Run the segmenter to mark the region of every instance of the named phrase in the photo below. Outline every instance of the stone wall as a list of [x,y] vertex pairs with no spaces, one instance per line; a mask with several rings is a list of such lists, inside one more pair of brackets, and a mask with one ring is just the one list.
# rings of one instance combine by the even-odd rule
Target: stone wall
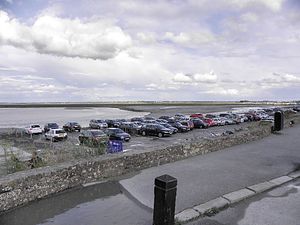
[[[129,152],[117,154],[109,154],[95,159],[91,161],[84,160],[76,162],[66,163],[50,167],[39,168],[8,175],[0,179],[0,212],[5,211],[37,199],[39,199],[82,184],[120,175],[139,170],[179,160],[198,155],[200,155],[219,150],[232,146],[260,139],[271,134],[271,123],[267,122],[259,122],[230,135],[211,138],[190,140],[183,143],[154,151],[147,151],[139,153]],[[299,118],[294,118],[296,123],[300,122]],[[290,121],[285,121],[286,125]]]

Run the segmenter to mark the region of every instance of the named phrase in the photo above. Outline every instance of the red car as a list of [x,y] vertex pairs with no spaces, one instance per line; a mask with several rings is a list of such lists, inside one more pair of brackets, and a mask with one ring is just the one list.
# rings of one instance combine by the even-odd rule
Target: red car
[[208,118],[203,118],[202,120],[206,123],[207,123],[209,127],[216,126],[217,125],[212,119]]
[[193,113],[195,114],[191,114],[190,117],[193,118],[203,118],[203,114],[199,113]]

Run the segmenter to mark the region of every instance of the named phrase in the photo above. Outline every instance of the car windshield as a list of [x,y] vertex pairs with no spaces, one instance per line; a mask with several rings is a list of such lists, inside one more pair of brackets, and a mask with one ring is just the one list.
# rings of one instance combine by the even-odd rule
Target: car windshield
[[66,132],[63,130],[56,130],[56,134],[61,134]]
[[102,131],[91,131],[91,134],[94,136],[102,136],[106,134]]
[[157,128],[164,129],[165,129],[167,128],[161,125],[157,125]]
[[55,128],[59,126],[55,123],[49,123],[48,126],[54,128]]
[[124,133],[123,130],[119,129],[114,129],[113,131],[116,133]]
[[76,122],[69,122],[71,123],[69,124],[74,126],[75,125],[80,125]]
[[35,128],[40,128],[40,125],[33,125],[30,127]]
[[103,123],[105,121],[101,120],[97,120],[97,123]]

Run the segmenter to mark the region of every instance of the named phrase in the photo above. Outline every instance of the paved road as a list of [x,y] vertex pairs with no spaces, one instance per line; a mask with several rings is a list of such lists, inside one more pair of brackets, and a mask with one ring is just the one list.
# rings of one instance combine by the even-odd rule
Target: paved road
[[121,185],[136,199],[144,205],[148,207],[152,208],[153,204],[153,184],[154,178],[163,174],[170,174],[178,179],[178,186],[176,212],[182,211],[184,209],[210,200],[227,193],[289,173],[300,167],[300,140],[299,136],[300,132],[300,126],[283,130],[280,134],[272,135],[262,140],[229,148],[224,150],[164,165],[144,170],[140,174],[136,175],[131,178],[120,181]]
[[300,179],[275,189],[266,193],[242,202],[219,213],[212,217],[208,217],[200,219],[197,221],[189,223],[188,225],[300,225]]

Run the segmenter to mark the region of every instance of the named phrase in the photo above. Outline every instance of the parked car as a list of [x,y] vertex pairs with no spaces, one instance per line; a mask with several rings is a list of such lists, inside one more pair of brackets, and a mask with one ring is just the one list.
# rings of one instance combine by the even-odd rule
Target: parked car
[[88,144],[92,144],[90,145],[96,146],[100,144],[106,144],[108,140],[108,138],[106,134],[101,130],[83,130],[80,134],[78,138],[80,143],[83,144],[83,143]]
[[211,118],[212,119],[217,117],[217,115],[213,114],[207,114],[206,113],[205,118]]
[[103,131],[108,135],[110,141],[111,140],[119,140],[128,142],[131,138],[131,136],[127,133],[122,130],[123,129],[117,128],[109,128]]
[[203,118],[202,120],[206,123],[207,123],[209,127],[216,126],[216,123],[210,118]]
[[193,113],[195,114],[191,114],[190,117],[193,118],[202,118],[205,116],[203,114],[199,113]]
[[59,127],[60,126],[56,123],[52,122],[50,123],[46,123],[44,126],[44,131],[45,133],[49,131],[51,129],[58,129]]
[[140,130],[142,126],[143,125],[137,124],[137,122],[125,122],[121,124],[119,128],[126,132],[127,133],[132,134],[130,135],[135,134],[139,134],[140,132]]
[[176,114],[175,114],[174,118],[177,120],[188,120],[189,118],[189,117],[183,114],[178,113]]
[[179,132],[186,132],[190,131],[190,128],[187,126],[182,125],[180,122],[175,121],[172,121],[168,122],[170,125],[178,129]]
[[56,141],[61,140],[67,139],[67,134],[65,130],[61,129],[50,129],[49,131],[45,133],[45,136],[46,140]]
[[226,125],[229,125],[236,124],[232,119],[225,117],[220,117],[220,120],[224,121],[225,126]]
[[162,119],[156,119],[156,122],[161,124],[164,123],[168,123],[168,120]]
[[174,134],[178,132],[178,129],[174,127],[167,123],[161,123],[159,124],[171,130],[172,134]]
[[194,128],[194,123],[190,120],[183,120],[179,122],[181,123],[181,124],[190,128],[190,130],[193,130]]
[[147,124],[160,124],[155,120],[146,120],[142,123]]
[[221,119],[216,117],[217,118],[212,118],[212,119],[217,126],[224,126],[225,125],[225,121]]
[[107,122],[108,127],[113,127],[117,128],[120,127],[121,122],[115,120],[109,119],[105,120],[106,124]]
[[133,122],[144,122],[144,119],[140,117],[134,117],[133,119],[132,117],[130,121]]
[[101,120],[92,119],[89,124],[90,128],[95,129],[101,129],[108,128],[108,124],[103,120]]
[[194,124],[194,128],[208,128],[208,124],[206,123],[202,120],[198,118],[195,118],[195,117],[191,119]]
[[163,116],[160,116],[159,119],[163,119],[167,121],[173,120],[175,118],[171,116],[165,116],[167,115]]
[[141,129],[141,133],[143,136],[150,135],[156,136],[160,137],[169,136],[172,134],[171,130],[161,125],[157,124],[145,124]]
[[25,128],[25,133],[32,135],[33,134],[42,134],[43,131],[40,125],[38,124],[32,124],[26,127]]
[[66,132],[67,131],[71,132],[76,131],[80,132],[81,131],[81,127],[79,123],[75,122],[67,122],[64,126],[63,124],[63,128]]

